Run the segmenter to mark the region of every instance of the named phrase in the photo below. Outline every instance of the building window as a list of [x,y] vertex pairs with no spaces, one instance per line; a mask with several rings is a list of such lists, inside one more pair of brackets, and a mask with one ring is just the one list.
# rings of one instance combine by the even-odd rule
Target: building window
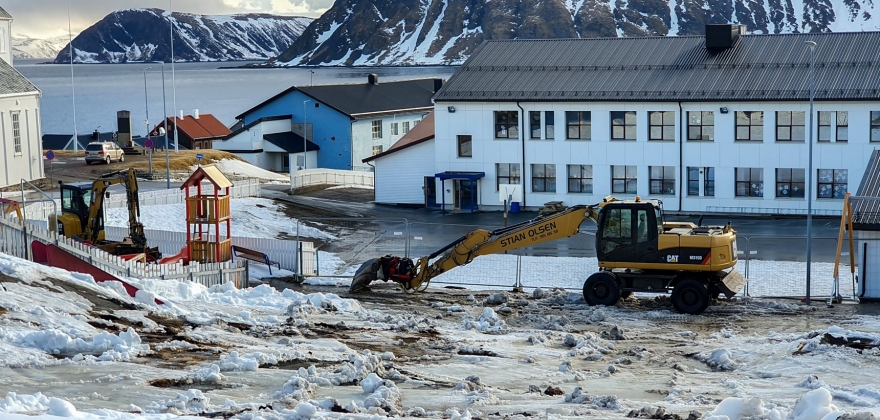
[[496,190],[499,190],[501,184],[520,184],[520,163],[496,163]]
[[704,167],[704,196],[714,196],[715,182],[715,171],[713,167]]
[[735,140],[742,141],[763,141],[763,111],[736,111],[736,136]]
[[20,111],[15,111],[10,113],[12,122],[13,140],[15,154],[22,154],[21,134],[20,121]]
[[688,111],[688,140],[701,140],[714,141],[714,111]]
[[805,111],[776,111],[776,141],[796,141],[803,142],[805,139]]
[[372,155],[376,155],[383,152],[383,145],[376,145],[372,146]]
[[377,139],[382,138],[382,120],[373,120],[372,123],[372,137],[373,139]]
[[871,111],[870,116],[870,141],[875,142],[880,141],[880,111]]
[[556,175],[555,164],[531,164],[532,174],[532,192],[556,192]]
[[636,120],[636,111],[611,111],[612,140],[636,140],[637,125]]
[[671,111],[651,111],[649,114],[649,140],[674,141],[675,137],[675,112]]
[[763,168],[735,168],[735,177],[736,181],[735,188],[735,196],[740,197],[763,197]]
[[568,165],[568,193],[593,193],[593,176],[592,165]]
[[656,194],[675,195],[675,166],[649,166],[650,182],[649,194]]
[[413,126],[418,125],[421,121],[422,120],[418,119],[413,122]]
[[541,111],[529,111],[530,131],[530,139],[541,139]]
[[611,167],[612,175],[612,193],[637,194],[637,166],[630,166],[614,165]]
[[458,157],[472,157],[472,135],[457,135]]
[[495,138],[518,138],[518,130],[519,120],[517,111],[495,111]]
[[401,123],[402,125],[402,132],[404,133],[408,133],[410,130],[410,123],[407,121]]
[[780,168],[776,170],[776,198],[801,198],[805,197],[805,170],[800,168]]
[[848,173],[847,169],[818,169],[818,177],[817,198],[828,198],[843,199],[847,191]]
[[591,140],[591,111],[566,111],[567,139]]
[[687,167],[687,192],[688,196],[700,196],[700,169],[697,167]]
[[398,127],[398,123],[396,122],[392,123],[391,124],[390,129],[391,135],[397,135],[399,134]]
[[555,116],[554,111],[545,111],[545,139],[555,139]]

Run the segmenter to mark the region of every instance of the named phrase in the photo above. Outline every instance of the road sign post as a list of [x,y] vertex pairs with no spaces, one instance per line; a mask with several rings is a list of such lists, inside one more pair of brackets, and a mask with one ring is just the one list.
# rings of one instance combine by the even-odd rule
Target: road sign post
[[152,154],[153,143],[152,139],[148,138],[144,140],[144,145],[147,150],[148,155],[149,167],[150,179],[154,178],[153,177]]
[[201,162],[204,157],[204,155],[200,153],[198,154],[196,154],[196,158],[197,158],[199,162],[199,166],[201,166]]

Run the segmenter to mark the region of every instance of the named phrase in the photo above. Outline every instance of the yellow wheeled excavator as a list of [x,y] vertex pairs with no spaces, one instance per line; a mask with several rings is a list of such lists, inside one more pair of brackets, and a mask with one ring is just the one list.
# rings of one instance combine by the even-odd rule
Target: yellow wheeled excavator
[[583,285],[583,294],[587,304],[611,306],[634,292],[657,293],[670,293],[673,306],[681,313],[699,314],[709,306],[711,299],[723,294],[731,298],[744,287],[746,280],[734,267],[737,262],[736,231],[730,226],[701,226],[688,222],[665,222],[660,200],[619,200],[609,196],[600,203],[592,206],[576,205],[511,226],[492,231],[477,229],[431,254],[414,262],[408,258],[388,255],[364,262],[354,276],[350,292],[365,291],[373,280],[395,281],[407,292],[423,291],[432,279],[454,268],[468,264],[478,256],[494,254],[572,236],[579,232],[581,223],[589,218],[599,226],[595,237],[599,271],[589,276]]
[[[157,248],[148,248],[143,226],[139,219],[140,213],[136,172],[133,168],[105,174],[93,182],[73,183],[60,183],[62,211],[60,216],[51,215],[49,219],[49,228],[64,236],[88,243],[113,255],[120,255],[145,253],[148,260],[158,260],[162,257]],[[125,186],[129,219],[129,236],[121,241],[106,241],[105,236],[103,209],[106,191],[111,185],[121,184]]]

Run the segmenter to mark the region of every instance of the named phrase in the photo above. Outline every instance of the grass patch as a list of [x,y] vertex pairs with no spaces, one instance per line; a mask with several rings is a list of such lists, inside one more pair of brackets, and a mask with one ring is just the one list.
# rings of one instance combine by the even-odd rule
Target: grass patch
[[[199,163],[195,156],[200,153],[205,157],[201,160],[203,165],[226,159],[244,161],[243,159],[234,154],[224,151],[206,149],[204,150],[182,150],[176,153],[169,150],[169,166],[172,171],[190,171],[192,167]],[[153,155],[153,161],[152,165],[154,171],[164,171],[166,168],[165,153],[157,151]],[[126,166],[142,170],[149,170],[149,163],[144,155],[142,162],[141,160],[132,162]]]

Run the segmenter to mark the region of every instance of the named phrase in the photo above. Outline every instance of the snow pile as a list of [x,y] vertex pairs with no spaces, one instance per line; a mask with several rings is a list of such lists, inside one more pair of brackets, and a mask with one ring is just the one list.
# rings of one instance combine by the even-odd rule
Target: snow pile
[[414,332],[424,332],[433,331],[435,327],[435,323],[433,321],[423,317],[416,317],[412,315],[388,314],[384,314],[373,311],[365,311],[359,315],[359,320],[367,322],[370,327],[399,331]]
[[300,368],[295,375],[305,379],[310,383],[314,383],[318,386],[328,386],[351,385],[356,384],[368,377],[372,372],[380,376],[385,376],[386,372],[380,356],[374,354],[368,350],[365,350],[360,354],[353,353],[348,355],[348,360],[338,367],[332,372],[319,372],[315,366],[309,366],[309,368]]
[[287,396],[299,401],[307,400],[314,397],[318,387],[316,384],[312,383],[298,374],[294,374],[283,386],[281,393],[282,395]]
[[853,419],[871,419],[877,417],[869,413],[846,414],[833,405],[831,392],[823,387],[808,392],[799,399],[791,410],[774,406],[775,404],[765,403],[759,398],[743,398],[731,397],[724,400],[711,412],[703,416],[704,420],[736,420],[745,418],[791,419],[796,420],[832,420],[840,418]]
[[194,372],[189,375],[189,379],[193,382],[202,383],[219,383],[223,381],[224,377],[221,373],[221,367],[215,363],[209,366]]
[[185,394],[179,394],[173,399],[154,402],[145,407],[145,412],[150,413],[165,413],[177,415],[193,414],[197,414],[209,412],[209,406],[210,398],[202,394],[202,392],[196,389],[191,389]]
[[576,337],[571,334],[567,334],[563,341],[563,345],[571,348],[568,355],[573,357],[578,356],[586,356],[584,360],[593,361],[597,361],[604,355],[611,353],[614,348],[613,344],[602,339],[591,333],[587,333],[582,336]]
[[[4,253],[0,253],[0,273],[23,281],[29,283],[37,281],[41,281],[47,278],[51,278],[76,282],[78,281],[94,285],[95,281],[91,275],[71,272],[61,269],[47,266],[22,259]],[[126,292],[125,296],[128,296]]]
[[256,371],[262,365],[274,365],[278,363],[278,358],[274,355],[258,352],[248,353],[240,356],[238,351],[232,351],[230,354],[221,356],[218,364],[220,371],[224,372],[231,371]]
[[505,321],[499,318],[493,309],[485,307],[479,318],[475,319],[469,316],[465,316],[463,320],[464,327],[467,331],[473,329],[481,332],[491,334],[506,334],[509,330],[509,329]]
[[733,358],[730,350],[726,349],[717,349],[708,354],[697,354],[693,357],[701,361],[714,370],[719,371],[731,371],[737,369],[738,363]]
[[400,391],[394,382],[386,380],[382,380],[372,393],[364,400],[363,407],[371,414],[383,416],[387,415],[394,416],[402,414],[402,401]]
[[[66,332],[56,329],[48,329],[29,332],[25,334],[21,332],[5,334],[3,329],[0,329],[0,336],[25,347],[37,348],[48,353],[57,355],[100,354],[97,360],[102,361],[127,361],[141,353],[149,350],[149,346],[142,344],[139,335],[130,327],[126,332],[122,332],[116,335],[105,332],[100,333],[88,340],[78,337],[73,337],[67,333],[76,333],[70,329]],[[83,360],[82,356],[78,356],[75,361]]]
[[[292,316],[296,314],[317,312],[318,313],[324,313],[341,311],[348,312],[362,312],[363,310],[358,301],[353,299],[344,299],[335,294],[330,293],[326,294],[319,293],[305,294],[287,289],[280,293],[287,299],[294,300],[286,308],[287,315]],[[263,285],[258,287],[264,287],[274,291],[271,287]]]
[[14,392],[8,392],[6,396],[0,403],[0,413],[28,413],[47,411],[50,399],[39,392],[32,395],[18,395]]
[[[243,161],[232,159],[224,159],[214,162],[215,166],[225,175],[230,176],[235,176],[243,178],[258,178],[262,180],[280,181],[289,183],[290,179],[288,175],[280,174],[269,171]],[[190,168],[193,171],[198,168],[198,164]]]
[[482,382],[481,378],[475,375],[470,375],[460,382],[454,387],[454,391],[456,391],[464,393],[465,400],[468,404],[480,406],[505,404],[504,402],[489,390]]
[[586,404],[594,408],[601,409],[619,410],[620,406],[616,396],[591,396],[579,386],[574,388],[573,392],[570,394],[566,394],[564,399],[566,403],[582,404]]

